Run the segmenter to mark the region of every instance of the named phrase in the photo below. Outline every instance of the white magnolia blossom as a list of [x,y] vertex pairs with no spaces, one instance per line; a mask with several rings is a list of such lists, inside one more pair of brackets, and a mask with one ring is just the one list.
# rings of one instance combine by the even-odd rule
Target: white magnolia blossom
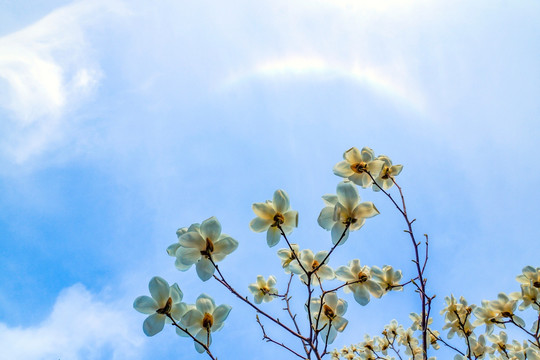
[[286,235],[290,234],[298,224],[298,212],[290,209],[290,203],[289,198],[286,192],[282,190],[276,190],[272,201],[268,200],[263,203],[254,203],[252,206],[253,212],[257,215],[250,223],[250,229],[255,232],[262,232],[267,231],[267,243],[269,247],[273,247],[280,241],[281,235],[280,227]]
[[262,275],[258,275],[256,283],[251,283],[248,287],[250,291],[254,296],[255,303],[259,304],[262,302],[269,302],[273,300],[278,293],[278,291],[275,287],[276,283],[277,283],[276,278],[271,274],[266,281]]
[[367,266],[361,266],[360,261],[361,260],[355,259],[350,261],[348,266],[340,266],[335,272],[337,279],[352,284],[345,287],[345,292],[353,292],[355,301],[364,306],[368,304],[370,300],[370,294],[379,299],[383,294],[383,290],[379,284],[371,278],[371,269]]
[[375,182],[372,186],[373,191],[380,191],[380,188],[387,190],[394,185],[393,178],[401,173],[403,166],[401,165],[392,165],[392,162],[390,158],[384,155],[380,155],[376,159],[382,161],[383,164],[381,170],[375,178]]
[[[286,274],[291,272],[289,268],[290,263],[294,260],[296,259],[296,257],[300,258],[301,254],[299,250],[299,246],[296,244],[291,244],[291,248],[286,248],[278,250],[277,254],[281,261],[282,266]],[[294,249],[294,253],[293,255],[293,251]]]
[[376,159],[372,149],[365,147],[360,151],[356,148],[352,147],[343,154],[344,160],[336,164],[333,169],[334,173],[338,176],[346,178],[358,185],[366,188],[372,184],[372,179],[368,173],[375,177],[380,173],[383,163],[381,160]]
[[313,325],[317,331],[323,329],[319,334],[323,342],[327,339],[329,344],[333,342],[337,336],[337,332],[342,332],[346,327],[349,321],[342,317],[347,309],[347,303],[344,299],[339,299],[335,292],[326,293],[322,302],[320,298],[316,298],[312,299],[309,305],[309,316],[311,316]]
[[343,245],[346,241],[350,231],[354,231],[360,229],[364,224],[366,219],[378,215],[379,212],[372,202],[367,202],[359,203],[360,197],[355,185],[347,180],[337,185],[336,195],[327,194],[322,197],[326,207],[323,208],[318,218],[318,224],[323,228],[327,230],[331,230],[332,241],[334,245],[338,244]]
[[182,266],[177,268],[184,271],[188,269],[194,264],[196,265],[197,274],[201,280],[206,281],[211,278],[215,270],[213,263],[218,262],[222,260],[236,249],[238,245],[237,241],[231,237],[225,234],[221,234],[221,225],[215,217],[203,221],[199,229],[195,224],[192,231],[186,232],[180,236],[179,241],[180,246],[176,252],[177,261]]
[[178,270],[182,271],[186,271],[190,268],[192,264],[187,265],[183,264],[177,256],[177,251],[182,247],[180,243],[180,237],[186,233],[189,232],[195,231],[200,233],[200,224],[196,223],[187,228],[188,227],[179,228],[176,232],[177,237],[178,241],[170,245],[166,250],[168,255],[176,258],[175,261],[175,266]]
[[[311,284],[318,285],[324,280],[331,280],[335,278],[335,274],[331,267],[325,264],[321,265],[328,254],[328,251],[321,251],[314,255],[311,249],[305,249],[300,252],[300,262],[297,260],[292,261],[289,265],[290,271],[295,274],[298,274],[301,280],[306,284],[308,283],[308,276],[306,272],[311,273]],[[317,270],[313,272],[316,268]]]
[[531,285],[536,288],[540,290],[540,266],[539,268],[535,268],[531,266],[527,266],[522,269],[522,274],[518,275],[516,278],[517,281],[523,284],[527,285]]
[[145,320],[143,324],[143,331],[148,336],[153,336],[158,333],[163,329],[165,322],[171,323],[172,321],[168,318],[168,314],[178,321],[184,315],[188,308],[186,304],[182,302],[183,294],[179,287],[176,283],[171,286],[163,278],[155,276],[149,281],[149,289],[151,296],[140,296],[136,298],[133,304],[134,309],[144,314],[150,315]]
[[[211,333],[218,331],[223,327],[225,321],[228,316],[231,309],[231,306],[224,304],[216,307],[213,299],[209,296],[205,294],[201,294],[196,301],[195,307],[186,312],[181,319],[181,323],[185,326],[187,331],[199,341],[209,347],[211,344],[212,338]],[[196,342],[194,342],[195,348],[199,353],[203,353],[205,350],[203,346]],[[176,330],[177,334],[184,337],[188,336],[185,332],[177,328]]]
[[371,266],[371,275],[372,279],[379,283],[382,288],[385,292],[392,291],[402,291],[404,287],[399,284],[402,278],[402,274],[401,270],[394,270],[392,266],[388,265],[384,265],[382,269],[376,266]]

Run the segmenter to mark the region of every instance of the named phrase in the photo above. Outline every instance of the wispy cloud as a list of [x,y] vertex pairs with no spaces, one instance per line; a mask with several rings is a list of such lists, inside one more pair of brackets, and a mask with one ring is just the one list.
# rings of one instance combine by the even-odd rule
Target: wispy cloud
[[[49,317],[37,326],[25,327],[10,327],[0,322],[0,346],[3,358],[10,359],[29,360],[50,358],[59,359],[94,359],[103,357],[116,359],[135,358],[143,343],[143,337],[140,332],[140,326],[135,319],[134,312],[117,302],[110,303],[102,301],[80,284],[76,284],[60,293],[52,312]],[[26,312],[31,317],[31,311]]]
[[75,108],[91,95],[103,77],[103,73],[85,33],[85,29],[100,22],[109,14],[125,14],[126,10],[116,1],[94,1],[92,2],[78,2],[58,9],[28,27],[0,38],[0,108],[5,108],[7,116],[1,123],[2,134],[0,139],[3,145],[0,150],[9,161],[20,164],[28,161],[67,137],[66,121],[62,116],[68,111]]

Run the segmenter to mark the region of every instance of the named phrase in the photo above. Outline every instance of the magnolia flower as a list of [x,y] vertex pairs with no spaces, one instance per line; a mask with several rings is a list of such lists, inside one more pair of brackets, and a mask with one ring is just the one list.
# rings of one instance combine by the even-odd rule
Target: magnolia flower
[[187,271],[191,266],[191,264],[187,265],[183,264],[179,259],[176,254],[178,249],[182,247],[180,243],[180,237],[187,232],[196,231],[200,233],[200,224],[196,223],[197,224],[192,224],[188,229],[187,227],[179,228],[176,233],[178,240],[177,242],[170,245],[166,250],[168,255],[176,258],[175,262],[175,266],[178,270],[183,271]]
[[507,335],[504,331],[500,331],[500,333],[496,335],[494,334],[488,335],[488,338],[491,343],[492,341],[492,347],[493,349],[498,351],[501,355],[505,353],[507,351],[508,347],[508,339]]
[[393,178],[398,175],[399,175],[402,170],[403,166],[401,165],[392,165],[392,162],[390,158],[384,155],[381,155],[376,159],[382,161],[383,164],[381,170],[378,175],[375,179],[375,183],[371,186],[374,191],[380,191],[380,188],[386,190],[390,188],[394,185]]
[[134,309],[144,314],[151,315],[146,318],[143,324],[143,331],[148,336],[153,336],[162,330],[166,321],[170,323],[172,322],[167,316],[171,316],[175,319],[179,320],[187,310],[187,305],[182,302],[183,294],[179,287],[176,283],[171,286],[163,278],[155,276],[149,281],[149,290],[152,297],[144,296],[140,296],[136,298],[133,304]]
[[270,275],[266,281],[262,275],[258,275],[256,283],[251,283],[248,287],[250,291],[254,296],[255,303],[259,304],[262,302],[271,302],[278,293],[278,290],[274,287],[277,281],[274,276]]
[[394,290],[395,291],[400,291],[404,289],[399,283],[402,278],[402,274],[401,270],[394,270],[392,266],[386,265],[381,269],[376,266],[371,266],[371,276],[375,281],[379,283],[383,290],[386,292]]
[[430,330],[429,333],[429,339],[428,346],[430,345],[436,350],[438,350],[440,347],[439,343],[437,342],[440,337],[440,332],[436,330]]
[[349,321],[342,317],[347,309],[347,303],[345,300],[339,299],[335,292],[326,293],[322,302],[320,298],[312,299],[309,305],[309,315],[312,319],[313,326],[318,330],[322,330],[319,334],[324,342],[327,338],[330,345],[333,342],[337,336],[337,332],[342,332],[346,327]]
[[525,321],[518,316],[514,314],[517,307],[517,300],[513,300],[507,295],[503,293],[498,293],[498,299],[490,302],[489,305],[492,309],[498,312],[496,320],[501,320],[504,318],[511,318],[514,322],[522,327],[525,327]]
[[212,262],[218,262],[222,260],[237,248],[238,242],[230,236],[221,233],[221,224],[214,216],[202,222],[200,228],[194,225],[192,230],[181,235],[179,239],[180,247],[176,250],[176,255],[178,263],[183,266],[178,269],[185,271],[195,264],[197,273],[201,280],[206,281],[214,274],[215,269]]
[[369,218],[379,214],[379,212],[372,202],[367,202],[359,203],[360,197],[356,188],[351,182],[346,181],[338,184],[336,191],[337,195],[324,195],[322,198],[326,205],[322,210],[318,218],[318,224],[323,228],[331,231],[332,240],[334,245],[338,244],[343,245],[348,237],[349,231],[354,231],[359,229],[365,224],[365,218]]
[[[186,326],[186,330],[200,342],[209,347],[212,340],[211,333],[218,331],[223,327],[223,323],[228,316],[231,309],[229,305],[224,304],[216,307],[213,299],[209,296],[205,294],[201,294],[196,301],[195,307],[184,314],[181,319],[181,323]],[[205,350],[203,346],[196,342],[194,342],[195,348],[199,353],[203,353]],[[177,328],[176,331],[178,335],[186,337],[188,335],[182,330]]]
[[471,351],[472,355],[474,355],[475,359],[482,359],[484,358],[486,354],[490,354],[494,352],[494,351],[495,350],[490,347],[486,346],[486,343],[484,335],[480,335],[476,340],[474,336],[473,336],[469,338]]
[[531,266],[527,266],[522,269],[522,274],[517,276],[516,279],[519,282],[526,285],[531,285],[539,290],[540,286],[540,268],[536,268],[536,269]]
[[372,179],[369,173],[374,177],[380,173],[383,163],[381,160],[376,159],[373,150],[365,146],[360,152],[357,148],[352,147],[343,154],[344,161],[342,161],[336,164],[333,169],[335,175],[346,178],[358,185],[366,188],[372,184]]
[[[415,331],[418,330],[422,330],[422,318],[420,314],[415,313],[411,313],[410,312],[409,317],[413,322],[411,326],[411,329]],[[433,318],[429,317],[427,325],[428,325],[432,324],[433,320]]]
[[539,289],[535,288],[534,286],[522,284],[521,287],[521,292],[516,292],[509,294],[510,298],[514,300],[522,300],[522,302],[518,308],[521,312],[532,305],[533,309],[537,311],[540,310],[539,304],[540,298],[540,293]]
[[369,266],[360,266],[360,260],[356,259],[350,261],[348,266],[340,266],[335,272],[337,278],[342,281],[352,284],[345,287],[345,292],[353,292],[355,301],[364,306],[370,301],[370,293],[375,297],[380,298],[383,294],[383,290],[377,282],[371,279],[371,272]]
[[267,231],[267,243],[270,248],[274,246],[280,241],[281,233],[279,226],[286,235],[290,234],[298,224],[298,212],[290,209],[290,205],[289,198],[286,192],[282,190],[276,190],[272,201],[268,200],[264,203],[253,203],[252,208],[257,217],[250,222],[250,229],[255,232],[260,232]]
[[[328,253],[327,251],[320,251],[315,256],[310,249],[305,249],[300,252],[300,263],[296,259],[289,264],[289,268],[292,273],[297,274],[304,283],[308,284],[308,276],[306,272],[311,273],[311,284],[317,285],[324,280],[330,280],[335,278],[334,271],[326,264],[320,265],[326,257]],[[313,272],[316,268],[317,270]]]
[[[301,255],[299,250],[299,246],[296,244],[291,244],[291,248],[286,248],[278,250],[277,254],[278,256],[281,260],[282,266],[286,274],[292,272],[290,271],[289,266],[292,261],[296,259],[296,255],[299,259]],[[293,253],[292,249],[293,251],[294,249],[294,255]]]

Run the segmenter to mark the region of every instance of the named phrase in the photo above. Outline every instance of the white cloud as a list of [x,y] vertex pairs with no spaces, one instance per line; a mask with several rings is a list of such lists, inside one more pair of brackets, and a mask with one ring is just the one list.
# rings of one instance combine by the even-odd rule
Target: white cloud
[[4,108],[10,116],[1,123],[3,148],[0,149],[9,160],[18,164],[23,163],[42,153],[67,136],[66,122],[62,117],[67,111],[74,108],[87,98],[97,86],[103,75],[85,35],[86,28],[102,21],[109,14],[125,14],[126,10],[116,1],[85,1],[74,3],[56,10],[35,23],[21,30],[0,38],[0,108]]
[[93,359],[105,357],[115,359],[135,358],[143,343],[143,337],[140,330],[140,324],[137,320],[134,311],[120,302],[105,302],[100,300],[79,283],[61,292],[50,316],[37,326],[23,327],[9,327],[0,322],[0,346],[3,358],[23,360],[46,359]]

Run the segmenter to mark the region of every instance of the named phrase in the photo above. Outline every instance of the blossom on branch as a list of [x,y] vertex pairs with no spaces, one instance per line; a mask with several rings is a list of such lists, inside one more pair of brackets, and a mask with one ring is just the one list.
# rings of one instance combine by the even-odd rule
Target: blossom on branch
[[[300,258],[301,254],[299,250],[299,246],[296,244],[291,244],[291,248],[286,248],[278,250],[277,254],[278,256],[281,260],[282,266],[286,274],[291,272],[289,268],[290,263],[294,260],[296,259],[296,257]],[[293,253],[294,250],[294,255]]]
[[343,245],[346,241],[350,231],[354,231],[360,229],[364,224],[366,219],[378,215],[379,212],[372,202],[367,202],[359,203],[360,197],[355,185],[348,181],[338,183],[336,191],[337,195],[333,195],[327,194],[322,197],[326,207],[322,209],[318,219],[318,224],[323,228],[327,230],[331,230],[332,241],[334,245],[338,244]]
[[337,279],[352,284],[345,287],[345,292],[353,292],[354,298],[359,304],[364,306],[368,304],[370,300],[370,294],[379,299],[383,294],[383,290],[379,284],[371,278],[371,269],[367,266],[361,266],[360,261],[361,260],[355,259],[350,261],[348,266],[340,266],[335,272]]
[[143,331],[148,336],[153,336],[162,330],[166,321],[169,323],[173,322],[167,317],[171,315],[174,319],[179,320],[187,310],[187,305],[182,302],[183,294],[179,287],[176,283],[171,286],[163,278],[155,276],[149,281],[149,289],[151,296],[140,296],[136,298],[133,304],[134,309],[144,314],[149,314],[143,324]]
[[[231,310],[231,306],[224,304],[216,307],[213,299],[209,296],[205,294],[201,294],[196,301],[195,307],[186,312],[181,319],[182,324],[186,327],[188,332],[192,335],[199,341],[209,347],[212,340],[211,333],[218,331],[223,327],[225,321]],[[203,353],[205,350],[203,346],[196,342],[194,342],[195,348],[199,353]],[[188,335],[185,332],[177,328],[176,331],[178,335],[185,337]]]
[[333,169],[335,175],[346,178],[356,184],[365,188],[371,185],[373,181],[369,173],[375,176],[380,173],[383,163],[381,160],[375,158],[373,150],[365,146],[360,152],[356,147],[352,147],[343,154],[344,160],[336,164]]
[[256,283],[251,283],[248,287],[250,291],[254,296],[255,303],[259,304],[262,302],[271,302],[278,293],[278,291],[275,287],[276,283],[277,283],[276,278],[271,274],[266,281],[262,275],[258,275]]
[[384,155],[381,155],[376,158],[383,163],[381,170],[375,178],[375,182],[372,186],[373,191],[380,191],[380,188],[387,190],[394,185],[393,178],[401,173],[403,165],[392,165],[392,162],[390,158]]
[[281,235],[280,227],[286,235],[290,234],[298,224],[298,212],[290,209],[290,203],[289,198],[286,192],[282,190],[276,190],[272,201],[268,200],[263,203],[253,203],[252,208],[257,217],[252,220],[249,225],[251,230],[255,232],[262,232],[267,231],[267,243],[269,247],[273,247],[280,241]]
[[177,260],[183,267],[176,267],[185,272],[191,265],[196,264],[196,270],[199,277],[202,281],[206,281],[213,276],[215,269],[213,264],[222,260],[229,254],[233,252],[238,246],[238,242],[230,236],[221,233],[221,225],[215,216],[203,221],[199,228],[193,225],[193,230],[182,234],[179,239],[180,246],[176,252]]
[[335,278],[335,274],[331,267],[325,264],[320,265],[329,253],[326,251],[320,251],[315,256],[311,249],[305,249],[300,252],[300,262],[297,260],[292,261],[289,266],[290,271],[295,274],[298,274],[301,280],[306,284],[308,283],[308,276],[306,272],[310,273],[311,280],[311,284],[318,285],[324,280],[331,280]]
[[337,335],[337,332],[342,332],[346,327],[349,321],[342,317],[347,309],[347,303],[344,299],[339,299],[335,292],[326,293],[321,303],[321,298],[316,298],[312,299],[309,305],[309,316],[311,316],[313,325],[316,331],[318,331],[323,342],[327,340],[330,345],[334,341]]

